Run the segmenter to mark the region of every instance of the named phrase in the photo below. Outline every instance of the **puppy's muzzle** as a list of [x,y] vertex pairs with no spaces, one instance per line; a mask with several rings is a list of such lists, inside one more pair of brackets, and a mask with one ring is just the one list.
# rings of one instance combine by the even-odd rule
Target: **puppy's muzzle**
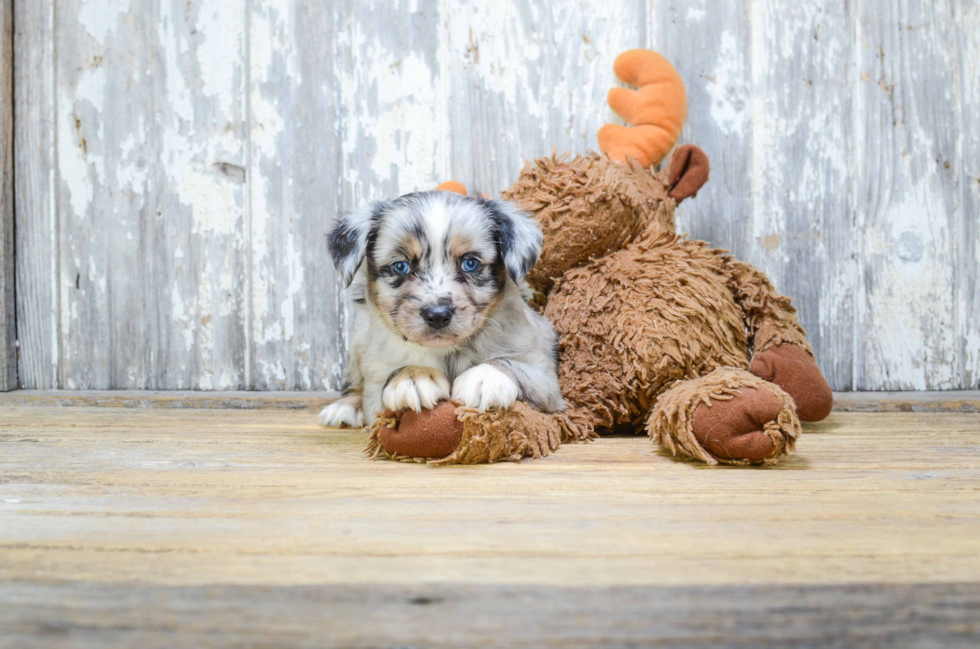
[[439,305],[435,306],[427,307],[421,310],[421,315],[423,319],[431,329],[436,330],[445,328],[451,321],[454,313],[450,307]]

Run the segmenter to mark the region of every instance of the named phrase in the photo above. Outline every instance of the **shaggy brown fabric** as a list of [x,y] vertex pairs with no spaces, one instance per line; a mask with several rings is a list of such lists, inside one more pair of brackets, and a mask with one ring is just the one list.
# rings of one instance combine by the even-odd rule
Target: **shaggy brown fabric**
[[833,395],[829,385],[812,356],[796,345],[785,344],[769,348],[753,357],[750,367],[752,373],[779,386],[791,396],[796,404],[798,417],[803,421],[810,422],[821,421],[830,414],[833,404]]
[[[775,385],[762,380],[746,371],[732,368],[720,368],[704,376],[676,383],[659,398],[647,424],[647,431],[656,444],[674,454],[699,459],[711,465],[722,463],[728,464],[775,463],[780,456],[787,455],[793,451],[801,430],[792,398]],[[730,441],[751,430],[761,422],[761,432],[772,441],[771,451],[763,457],[757,457],[757,451],[761,448],[758,437],[750,437],[742,442],[754,457],[735,457],[734,448],[728,447]],[[736,403],[724,409],[729,414],[738,413],[738,420],[729,430],[717,425],[718,416],[712,417],[710,412],[698,420],[698,411],[704,406],[717,407],[716,402],[732,400]],[[754,397],[745,388],[768,392],[778,401],[780,407],[773,409],[769,399]],[[705,446],[702,441],[713,435],[723,437],[718,443]],[[701,423],[700,435],[695,430],[696,423]],[[723,450],[722,454],[716,454],[710,449]]]
[[[430,411],[424,411],[412,417],[380,418],[372,427],[366,452],[374,459],[378,458],[427,463],[432,465],[489,463],[547,456],[564,441],[585,441],[594,437],[587,418],[572,411],[551,415],[539,412],[522,402],[518,402],[510,409],[481,412],[447,401]],[[460,430],[458,442],[450,453],[438,456],[419,453],[404,445],[389,446],[389,442],[404,436],[422,447],[429,442],[422,441],[429,435],[439,440],[446,439],[446,430]],[[451,413],[455,423],[446,424],[443,420],[447,412]],[[389,432],[394,426],[398,429],[394,436]]]
[[567,273],[551,294],[544,313],[554,324],[561,340],[559,375],[563,394],[571,406],[591,413],[595,428],[605,432],[623,424],[641,427],[659,394],[674,381],[696,377],[723,366],[748,368],[749,347],[742,316],[727,286],[726,256],[702,243],[670,234],[658,234],[635,242],[623,249]]
[[533,213],[543,228],[544,245],[538,262],[527,277],[528,282],[539,294],[537,301],[539,306],[555,282],[567,269],[578,267],[590,259],[620,248],[647,228],[656,227],[658,231],[674,232],[673,201],[667,197],[667,189],[661,177],[634,164],[618,164],[596,153],[572,158],[565,156],[543,158],[525,166],[518,180],[502,194],[503,199],[511,200]]
[[678,204],[687,198],[693,198],[704,184],[708,181],[710,170],[710,163],[707,155],[698,147],[694,145],[685,145],[678,148],[672,155],[667,175],[668,182],[670,189],[669,194]]
[[806,338],[806,333],[800,325],[790,299],[776,292],[766,275],[751,265],[727,258],[726,263],[730,275],[729,286],[742,311],[752,344],[753,353],[758,354],[774,346],[785,344],[796,345],[812,356],[812,350]]

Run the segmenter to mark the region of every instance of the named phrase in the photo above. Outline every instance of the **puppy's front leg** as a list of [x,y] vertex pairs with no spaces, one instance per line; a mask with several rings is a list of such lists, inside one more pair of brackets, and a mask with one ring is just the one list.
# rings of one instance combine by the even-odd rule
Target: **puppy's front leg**
[[513,405],[520,395],[520,388],[512,378],[496,367],[488,363],[483,363],[470,368],[458,376],[453,385],[452,395],[454,399],[466,406],[478,409],[482,411],[495,408],[506,409]]
[[449,398],[450,394],[450,385],[446,376],[439,370],[432,368],[416,366],[408,366],[398,370],[389,377],[382,392],[382,402],[385,408],[395,411],[410,409],[418,412],[424,409],[431,409],[438,403]]

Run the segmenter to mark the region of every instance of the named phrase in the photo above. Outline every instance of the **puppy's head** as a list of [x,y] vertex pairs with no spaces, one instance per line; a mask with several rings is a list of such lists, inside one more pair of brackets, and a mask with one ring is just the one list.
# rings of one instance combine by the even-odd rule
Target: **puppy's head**
[[508,281],[520,282],[533,266],[541,250],[542,236],[538,223],[512,203],[496,200],[486,201],[439,190],[406,195],[392,201],[377,202],[340,218],[327,238],[331,256],[347,286],[362,265],[366,268],[366,294],[389,329],[411,342],[430,347],[452,347],[476,333],[489,318],[500,301]]

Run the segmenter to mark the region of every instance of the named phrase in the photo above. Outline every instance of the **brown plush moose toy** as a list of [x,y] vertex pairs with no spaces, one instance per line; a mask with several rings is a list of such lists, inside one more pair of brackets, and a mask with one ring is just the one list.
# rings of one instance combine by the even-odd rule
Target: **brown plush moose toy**
[[819,421],[829,414],[833,398],[788,298],[779,295],[762,272],[706,244],[675,233],[674,207],[695,195],[708,178],[707,155],[692,144],[679,147],[664,170],[654,169],[676,143],[686,116],[686,94],[678,72],[661,56],[645,49],[623,53],[614,64],[617,77],[638,89],[616,88],[609,93],[609,104],[630,126],[606,125],[599,133],[600,154],[543,158],[525,167],[516,183],[502,194],[536,216],[545,234],[541,257],[527,279],[533,294],[532,302],[553,322],[559,335],[559,379],[569,409],[557,414],[543,414],[518,401],[512,409],[481,412],[447,401],[428,411],[386,412],[372,427],[368,451],[370,456],[442,464],[471,464],[546,456],[564,442],[588,440],[603,434],[646,431],[659,448],[711,464],[771,463],[793,451],[801,421]]

